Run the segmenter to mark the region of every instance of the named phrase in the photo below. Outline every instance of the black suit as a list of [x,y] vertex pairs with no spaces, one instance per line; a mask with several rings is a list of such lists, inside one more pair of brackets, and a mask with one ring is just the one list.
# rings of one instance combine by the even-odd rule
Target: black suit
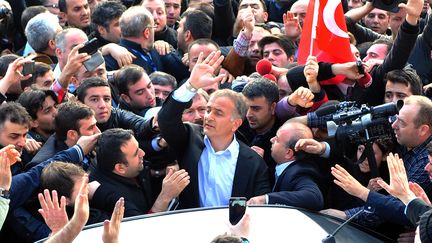
[[427,205],[425,202],[418,198],[413,200],[407,205],[406,212],[406,214],[408,218],[413,225],[418,225],[419,223],[420,218],[423,214],[432,209],[431,206]]
[[[182,122],[181,118],[183,110],[189,106],[190,102],[186,103],[175,101],[170,94],[163,105],[158,115],[158,121],[162,137],[166,140],[169,145],[176,152],[180,167],[185,169],[190,174],[190,183],[180,195],[180,208],[190,208],[199,207],[199,196],[198,165],[204,146],[204,136],[202,127],[198,125]],[[270,191],[267,167],[262,158],[255,152],[239,140],[240,147],[233,182],[231,196],[242,196],[248,198],[264,194]]]
[[324,202],[322,194],[318,186],[319,180],[319,175],[317,170],[314,165],[306,161],[294,161],[284,170],[278,178],[272,193],[268,193],[268,204],[281,204],[315,210],[320,210],[324,207]]

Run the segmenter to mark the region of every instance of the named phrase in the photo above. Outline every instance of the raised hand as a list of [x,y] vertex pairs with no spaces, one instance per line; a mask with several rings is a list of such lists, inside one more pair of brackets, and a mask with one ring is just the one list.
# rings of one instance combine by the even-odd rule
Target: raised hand
[[97,133],[99,134],[96,134],[88,136],[82,136],[78,139],[77,144],[80,145],[80,146],[84,153],[86,155],[94,149],[96,144],[97,140],[101,134],[102,133]]
[[325,151],[325,144],[322,143],[317,141],[314,139],[299,139],[296,144],[294,148],[295,151],[304,151],[307,153],[311,154],[322,155]]
[[341,187],[344,190],[351,195],[355,196],[365,201],[367,200],[367,197],[369,193],[369,189],[368,189],[362,185],[353,177],[342,167],[336,163],[335,167],[331,167],[331,173],[335,178],[334,183]]
[[393,155],[391,152],[387,157],[387,162],[389,170],[390,176],[390,185],[382,180],[378,180],[378,184],[383,188],[390,194],[395,197],[399,198],[405,205],[412,199],[416,197],[409,187],[406,171],[403,163],[402,159],[399,158],[398,154]]
[[205,87],[221,81],[224,77],[223,73],[218,75],[219,76],[214,76],[217,69],[221,64],[224,58],[221,54],[221,51],[212,52],[207,58],[203,60],[203,53],[201,52],[199,56],[196,64],[192,70],[189,80],[188,80],[192,87],[196,88],[196,89]]
[[9,158],[7,152],[2,149],[1,151],[0,149],[0,188],[7,190],[9,190],[11,186],[12,179],[11,168],[10,170],[11,163]]
[[103,242],[106,243],[118,243],[118,237],[119,235],[121,222],[123,218],[124,214],[124,198],[120,198],[116,203],[115,207],[110,220],[105,220],[103,226],[104,224],[104,231],[102,237]]
[[65,207],[66,207],[66,199],[63,195],[60,200],[60,205],[59,202],[57,193],[54,189],[52,192],[52,198],[49,191],[49,190],[45,188],[43,194],[39,192],[38,197],[41,207],[38,211],[43,217],[45,222],[52,232],[54,234],[61,230],[68,222],[68,218]]
[[418,184],[414,182],[409,182],[409,187],[411,191],[415,194],[415,196],[419,198],[429,205],[432,206],[432,205],[426,193],[422,187]]
[[301,35],[302,29],[299,22],[298,18],[293,15],[295,14],[287,10],[287,12],[283,14],[283,21],[285,33],[286,36],[292,39],[296,39]]

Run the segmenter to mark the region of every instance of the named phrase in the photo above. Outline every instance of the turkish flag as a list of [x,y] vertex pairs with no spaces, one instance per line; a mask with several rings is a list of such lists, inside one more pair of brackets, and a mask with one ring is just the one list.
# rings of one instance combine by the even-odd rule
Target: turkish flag
[[[351,52],[350,44],[345,20],[341,2],[340,0],[310,0],[305,20],[304,21],[298,52],[298,63],[305,64],[308,56],[310,55],[311,43],[313,44],[312,55],[317,57],[317,60],[332,63],[343,63],[357,60]],[[332,79],[319,82],[322,84],[335,84],[340,82],[345,78],[342,76],[338,76]],[[320,6],[315,6],[316,3]],[[313,42],[310,41],[314,38]]]

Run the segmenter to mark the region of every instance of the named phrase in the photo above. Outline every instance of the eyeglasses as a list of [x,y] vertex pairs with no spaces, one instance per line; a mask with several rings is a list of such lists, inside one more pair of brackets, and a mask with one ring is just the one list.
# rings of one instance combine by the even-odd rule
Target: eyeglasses
[[46,7],[57,8],[59,8],[58,4],[47,4],[42,6]]

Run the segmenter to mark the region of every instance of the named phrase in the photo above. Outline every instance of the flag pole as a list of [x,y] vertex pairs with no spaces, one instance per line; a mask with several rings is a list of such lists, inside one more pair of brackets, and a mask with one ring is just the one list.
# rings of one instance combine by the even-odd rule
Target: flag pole
[[316,38],[316,30],[319,13],[319,8],[320,0],[315,0],[314,3],[314,8],[313,17],[311,39],[310,47],[310,51],[309,56],[311,56],[313,55],[313,51],[314,41]]

